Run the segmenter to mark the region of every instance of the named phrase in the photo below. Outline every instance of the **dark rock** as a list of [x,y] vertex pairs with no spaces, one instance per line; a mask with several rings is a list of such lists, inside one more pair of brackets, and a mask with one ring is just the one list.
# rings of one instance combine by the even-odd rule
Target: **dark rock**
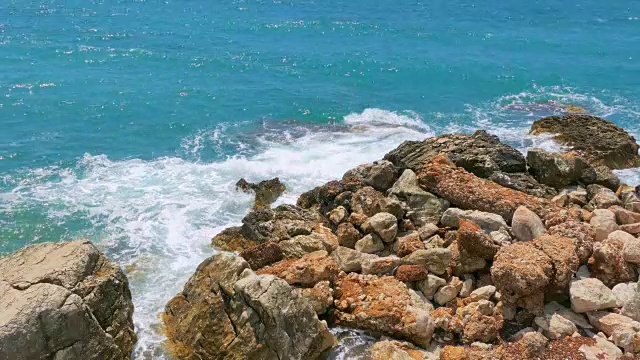
[[355,178],[367,185],[372,187],[379,191],[385,191],[391,187],[398,177],[398,173],[394,165],[390,161],[382,160],[369,164],[363,164],[351,170],[344,174],[343,179]]
[[352,224],[347,222],[348,223],[343,223],[339,225],[336,231],[336,235],[338,238],[339,245],[353,249],[355,247],[355,243],[363,237],[363,236]]
[[283,259],[283,254],[278,244],[274,242],[266,242],[243,250],[240,254],[249,264],[253,270],[256,270],[279,261]]
[[494,182],[505,187],[526,193],[533,196],[546,198],[550,198],[556,195],[559,192],[553,187],[539,183],[534,177],[527,173],[510,173],[496,172],[489,177],[489,179]]
[[277,200],[287,188],[277,177],[272,179],[262,181],[256,184],[247,182],[243,177],[236,184],[236,190],[248,193],[255,192],[255,199],[254,208],[256,209],[269,208],[271,204]]
[[371,217],[378,213],[385,212],[390,213],[400,220],[404,216],[404,210],[399,201],[386,197],[380,192],[371,187],[363,187],[353,194],[351,204],[352,212],[363,214],[369,217]]
[[529,166],[529,170],[540,183],[552,186],[558,188],[564,187],[578,180],[575,176],[575,171],[571,167],[568,161],[563,157],[560,154],[548,152],[542,149],[536,148],[528,150],[527,154],[527,162]]
[[444,153],[457,165],[483,178],[487,178],[497,171],[509,173],[526,172],[526,161],[520,152],[511,146],[501,143],[497,136],[488,134],[485,130],[480,130],[471,135],[461,134],[453,134],[430,138],[424,141],[406,141],[383,157],[398,167],[404,169],[409,168],[416,172],[424,165],[431,161],[437,154]]
[[636,142],[636,139],[624,130],[605,120],[591,115],[573,114],[560,117],[556,116],[547,117],[534,122],[531,129],[530,134],[540,134],[544,133],[555,134],[554,139],[564,145],[570,146],[590,163],[595,166],[604,165],[612,169],[620,169],[640,166],[640,157],[638,153],[639,146]]

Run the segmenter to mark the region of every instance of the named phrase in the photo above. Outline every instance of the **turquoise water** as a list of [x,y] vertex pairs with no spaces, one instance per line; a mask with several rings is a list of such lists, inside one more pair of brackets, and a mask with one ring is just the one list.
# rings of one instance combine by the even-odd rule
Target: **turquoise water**
[[[198,263],[212,252],[208,239],[227,225],[238,223],[252,200],[232,189],[239,177],[256,180],[279,175],[289,187],[281,202],[293,202],[300,192],[337,176],[359,163],[375,160],[404,140],[425,138],[440,133],[485,128],[523,151],[532,146],[558,147],[547,139],[525,135],[531,122],[541,116],[562,112],[562,105],[573,104],[613,121],[639,136],[640,128],[640,2],[634,1],[430,1],[232,1],[226,2],[81,0],[53,1],[5,0],[0,6],[0,198],[0,254],[30,243],[88,237],[129,271],[136,308],[135,321],[140,340],[134,353],[138,359],[163,357],[157,317],[167,299],[177,292]],[[640,181],[640,172],[636,168],[621,173],[628,182]],[[551,100],[557,105],[540,105]]]

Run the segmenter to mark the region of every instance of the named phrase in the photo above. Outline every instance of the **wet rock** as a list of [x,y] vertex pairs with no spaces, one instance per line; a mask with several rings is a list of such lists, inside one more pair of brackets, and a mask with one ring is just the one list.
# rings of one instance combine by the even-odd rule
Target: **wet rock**
[[419,186],[417,177],[411,169],[406,169],[402,174],[398,180],[388,192],[388,196],[403,202],[408,209],[406,216],[415,226],[420,227],[430,224],[437,224],[444,211],[449,207],[449,203],[445,200],[425,191]]
[[471,135],[461,134],[453,134],[430,138],[424,141],[407,141],[386,155],[385,159],[390,161],[400,168],[408,168],[415,171],[441,153],[445,153],[456,165],[481,177],[487,178],[497,171],[508,173],[526,172],[526,161],[520,152],[514,148],[500,142],[498,137],[490,134],[480,129]]
[[305,255],[298,259],[286,259],[261,269],[256,272],[259,275],[268,274],[273,275],[285,280],[288,284],[308,287],[312,287],[317,283],[323,281],[329,281],[333,283],[338,275],[339,269],[338,265],[334,259],[325,251],[317,251]]
[[330,281],[320,281],[311,288],[297,288],[293,290],[309,303],[318,316],[324,314],[333,306],[333,290],[330,286]]
[[432,309],[431,305],[423,301],[401,282],[392,277],[380,277],[369,275],[360,275],[352,273],[341,277],[336,281],[335,298],[336,310],[334,316],[337,325],[357,328],[381,333],[386,335],[408,340],[419,346],[428,347],[434,332],[434,325],[429,313]]
[[403,264],[420,265],[427,268],[428,271],[437,275],[443,275],[447,270],[451,261],[451,252],[449,249],[439,248],[432,248],[434,249],[418,250],[403,258],[402,257]]
[[377,161],[371,164],[364,164],[346,172],[342,179],[355,178],[379,191],[383,192],[390,188],[394,183],[398,176],[397,170],[391,162],[385,160]]
[[382,240],[378,236],[374,234],[369,234],[364,237],[356,242],[355,247],[356,250],[363,253],[367,253],[371,254],[379,252],[384,250],[384,244]]
[[403,282],[412,282],[419,281],[424,279],[429,275],[425,267],[421,265],[400,265],[397,269],[394,276],[399,280]]
[[626,131],[603,119],[594,116],[581,114],[573,114],[560,117],[556,116],[547,117],[534,122],[531,129],[530,134],[540,134],[544,133],[555,134],[554,139],[564,145],[571,146],[572,150],[580,153],[590,163],[594,165],[605,165],[612,169],[619,169],[640,166],[640,158],[638,154],[639,146],[633,136],[629,135]]
[[499,248],[491,239],[488,235],[487,236],[477,224],[465,219],[460,219],[458,223],[459,225],[457,241],[460,248],[465,250],[469,255],[482,258],[488,260],[492,260]]
[[169,348],[178,359],[221,358],[252,358],[309,359],[314,358],[332,345],[334,340],[325,322],[319,321],[313,307],[283,280],[271,275],[255,275],[250,271],[248,263],[241,258],[227,254],[219,253],[201,263],[195,273],[186,284],[182,292],[169,301],[163,314],[165,329]]
[[271,204],[277,200],[287,188],[277,177],[272,179],[262,181],[256,184],[247,182],[243,177],[236,184],[236,190],[248,193],[255,193],[254,209],[269,208]]
[[591,218],[590,223],[593,228],[595,232],[595,242],[604,241],[609,235],[611,233],[618,230],[618,226],[616,222],[615,214],[609,210],[603,209],[595,209],[594,212],[594,216]]
[[394,246],[395,251],[398,256],[403,257],[408,255],[417,250],[425,249],[425,244],[421,241],[419,232],[413,232],[404,236],[398,237],[396,242]]
[[498,214],[506,221],[510,223],[516,209],[520,206],[525,206],[545,220],[548,214],[561,210],[549,200],[539,198],[501,186],[488,180],[479,178],[461,168],[456,167],[444,156],[437,156],[428,164],[419,170],[417,174],[422,187],[429,191],[438,195],[447,200],[452,204],[461,208],[471,210],[476,210]]
[[637,280],[638,275],[634,267],[625,261],[623,251],[624,243],[618,239],[614,238],[609,238],[602,242],[594,244],[593,256],[588,260],[592,275],[603,282],[606,286],[611,287],[619,283],[633,281]]
[[372,233],[378,236],[382,241],[387,243],[392,242],[395,238],[397,234],[398,228],[397,223],[397,219],[394,215],[387,213],[382,212],[374,215],[369,218],[362,226],[363,231],[366,233]]
[[336,237],[337,235],[339,245],[350,248],[355,248],[355,243],[363,237],[361,233],[350,223],[346,223],[341,223],[336,230]]
[[129,359],[136,339],[132,320],[133,306],[126,276],[119,267],[110,261],[87,240],[63,243],[45,243],[29,246],[0,259],[0,341],[0,358],[21,360],[40,359],[110,359],[114,360]]
[[347,272],[361,272],[363,263],[366,259],[377,258],[377,255],[367,254],[363,253],[356,250],[340,246],[336,250],[332,252],[332,256],[338,265],[341,271]]
[[379,275],[392,275],[394,271],[401,263],[401,259],[395,256],[379,257],[372,257],[364,259],[362,263],[362,274]]
[[533,313],[541,313],[543,304],[540,296],[552,279],[553,273],[553,265],[551,260],[543,251],[539,250],[529,243],[516,243],[503,247],[498,251],[491,269],[491,274],[494,284],[507,304],[519,305]]
[[562,156],[556,153],[551,153],[539,148],[528,149],[526,159],[529,166],[529,170],[540,183],[560,188],[570,184],[576,181],[574,169],[571,167],[569,162]]
[[515,238],[519,241],[530,241],[540,236],[546,232],[546,230],[542,221],[535,213],[523,206],[519,206],[516,210],[513,216],[512,223],[512,232]]
[[441,278],[431,274],[428,274],[427,278],[417,283],[417,287],[424,295],[427,299],[432,300],[437,291],[442,287],[446,285],[446,281]]
[[449,208],[444,213],[441,219],[442,225],[454,228],[458,228],[461,219],[469,220],[478,225],[481,229],[487,233],[494,231],[498,231],[503,228],[507,228],[508,226],[503,218],[499,215],[491,213],[471,210],[464,210],[457,208]]
[[243,250],[240,254],[249,264],[252,269],[256,270],[279,261],[283,259],[283,254],[278,244],[273,242],[266,242]]
[[617,307],[617,301],[612,291],[603,284],[600,280],[593,278],[573,281],[570,286],[570,297],[572,308],[575,312],[580,313],[589,312]]

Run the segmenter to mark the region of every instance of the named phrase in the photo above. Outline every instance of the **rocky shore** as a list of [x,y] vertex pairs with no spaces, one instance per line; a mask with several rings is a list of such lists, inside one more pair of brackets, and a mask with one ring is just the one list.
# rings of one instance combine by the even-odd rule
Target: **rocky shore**
[[[348,170],[342,179],[331,181],[300,195],[296,205],[269,206],[286,188],[277,179],[256,184],[239,181],[238,190],[256,192],[256,205],[237,227],[227,228],[211,240],[219,252],[201,263],[182,291],[169,301],[162,316],[169,351],[178,359],[325,359],[337,342],[330,329],[337,327],[363,330],[378,340],[361,354],[368,359],[462,359],[640,359],[640,291],[638,281],[640,258],[640,197],[635,187],[623,185],[611,170],[640,165],[637,141],[622,129],[598,117],[576,114],[537,120],[532,127],[532,133],[551,133],[567,150],[560,154],[532,148],[525,156],[489,133],[443,135],[422,141],[405,142],[378,161]],[[133,309],[125,275],[88,242],[33,245],[0,260],[0,359],[129,359],[135,338],[131,316]]]

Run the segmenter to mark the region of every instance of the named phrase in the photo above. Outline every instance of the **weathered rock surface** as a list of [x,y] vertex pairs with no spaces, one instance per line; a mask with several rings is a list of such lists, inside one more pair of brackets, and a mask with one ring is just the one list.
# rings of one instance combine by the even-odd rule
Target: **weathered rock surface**
[[387,276],[381,277],[351,273],[341,277],[336,281],[335,298],[336,310],[334,315],[336,324],[356,328],[378,332],[387,335],[410,341],[419,346],[426,347],[430,344],[434,329],[434,325],[429,313],[432,309],[431,305],[423,301],[401,282],[394,278]]
[[483,178],[487,178],[495,172],[500,171],[508,173],[526,172],[526,163],[522,154],[516,149],[500,142],[497,136],[491,135],[485,131],[480,130],[471,135],[461,134],[453,134],[430,138],[423,141],[407,141],[386,155],[385,159],[390,161],[400,168],[408,168],[416,171],[440,153],[445,153],[457,165]]
[[111,359],[115,360],[130,359],[135,339],[132,319],[133,307],[127,279],[118,266],[111,262],[87,240],[64,243],[45,243],[26,247],[0,260],[0,331],[0,359],[15,360],[50,359]]
[[569,185],[577,180],[575,172],[568,161],[558,153],[551,153],[539,148],[528,149],[526,159],[529,166],[529,170],[540,183],[559,188]]
[[469,220],[478,225],[481,229],[487,233],[500,230],[501,229],[509,227],[508,226],[504,219],[499,215],[491,213],[472,210],[464,210],[457,208],[448,208],[443,214],[441,221],[442,225],[454,228],[458,228],[461,219]]
[[561,294],[565,293],[574,273],[578,270],[579,264],[579,259],[575,250],[575,245],[571,239],[555,235],[543,235],[533,240],[533,245],[539,250],[549,257],[553,266],[553,270],[549,285],[547,287],[547,293],[552,293],[556,292]]
[[615,296],[612,291],[599,280],[594,278],[587,278],[589,279],[578,280],[571,283],[570,288],[570,297],[572,308],[575,312],[580,313],[589,312],[617,307],[617,302]]
[[382,212],[374,215],[369,218],[362,226],[362,230],[366,233],[372,233],[378,236],[383,242],[387,243],[392,242],[395,238],[397,234],[398,230],[397,219],[394,215],[388,213]]
[[590,223],[593,228],[595,232],[595,241],[597,242],[604,241],[609,235],[611,233],[618,230],[618,226],[616,222],[616,218],[614,213],[608,210],[604,209],[597,209],[593,211],[594,216],[590,219]]
[[332,256],[335,260],[339,267],[341,271],[348,272],[361,272],[363,264],[366,259],[377,258],[377,255],[363,253],[359,251],[341,246],[332,252]]
[[611,287],[618,283],[625,282],[636,281],[638,277],[637,271],[633,265],[625,261],[623,249],[624,245],[623,241],[615,237],[611,237],[602,242],[595,244],[593,254],[589,261],[589,265],[593,276],[602,281],[606,286]]
[[334,282],[337,277],[339,270],[338,264],[327,252],[322,250],[307,254],[299,259],[286,259],[261,269],[256,272],[259,275],[268,274],[273,275],[285,280],[288,284],[306,287],[312,287],[319,282],[324,281]]
[[277,200],[282,194],[286,190],[286,186],[277,177],[272,179],[262,181],[256,184],[247,182],[243,177],[236,184],[236,190],[248,193],[255,192],[255,197],[254,208],[256,209],[269,208],[271,204]]
[[592,254],[595,240],[595,233],[591,225],[586,223],[574,220],[569,220],[549,228],[548,234],[552,235],[556,235],[569,238],[574,242],[577,255],[581,263],[586,262]]
[[624,130],[605,120],[591,115],[573,114],[560,117],[556,116],[547,117],[534,122],[530,132],[535,135],[544,133],[555,134],[554,139],[564,145],[571,146],[573,151],[578,152],[593,165],[605,165],[612,169],[619,169],[640,166],[640,158],[638,154],[639,145],[636,143],[636,139]]
[[255,275],[249,268],[249,264],[241,258],[227,254],[219,253],[201,263],[193,276],[189,279],[182,292],[169,301],[163,314],[165,329],[170,350],[180,359],[258,358],[263,359],[313,359],[333,344],[333,336],[329,333],[326,323],[318,320],[316,313],[309,302],[302,297],[283,280],[271,275]]
[[394,165],[390,161],[382,160],[369,164],[364,164],[348,171],[344,174],[343,179],[355,178],[379,191],[384,192],[392,186],[398,177],[398,173]]
[[519,206],[516,210],[513,216],[512,223],[512,232],[515,238],[519,241],[530,241],[540,236],[546,232],[544,225],[538,215],[528,209],[524,206]]
[[406,216],[415,226],[420,227],[430,224],[437,224],[444,211],[449,207],[449,202],[425,191],[419,186],[416,174],[411,169],[406,169],[388,192],[389,197],[396,199],[405,204],[408,209]]
[[482,258],[486,260],[492,260],[500,247],[494,243],[489,236],[485,234],[479,226],[469,220],[461,219],[459,222],[459,228],[457,232],[458,239],[457,237],[458,246],[469,254],[473,256]]
[[283,254],[279,244],[272,242],[266,242],[252,247],[247,248],[240,253],[240,256],[244,258],[249,264],[253,270],[256,270],[279,261],[283,259]]

